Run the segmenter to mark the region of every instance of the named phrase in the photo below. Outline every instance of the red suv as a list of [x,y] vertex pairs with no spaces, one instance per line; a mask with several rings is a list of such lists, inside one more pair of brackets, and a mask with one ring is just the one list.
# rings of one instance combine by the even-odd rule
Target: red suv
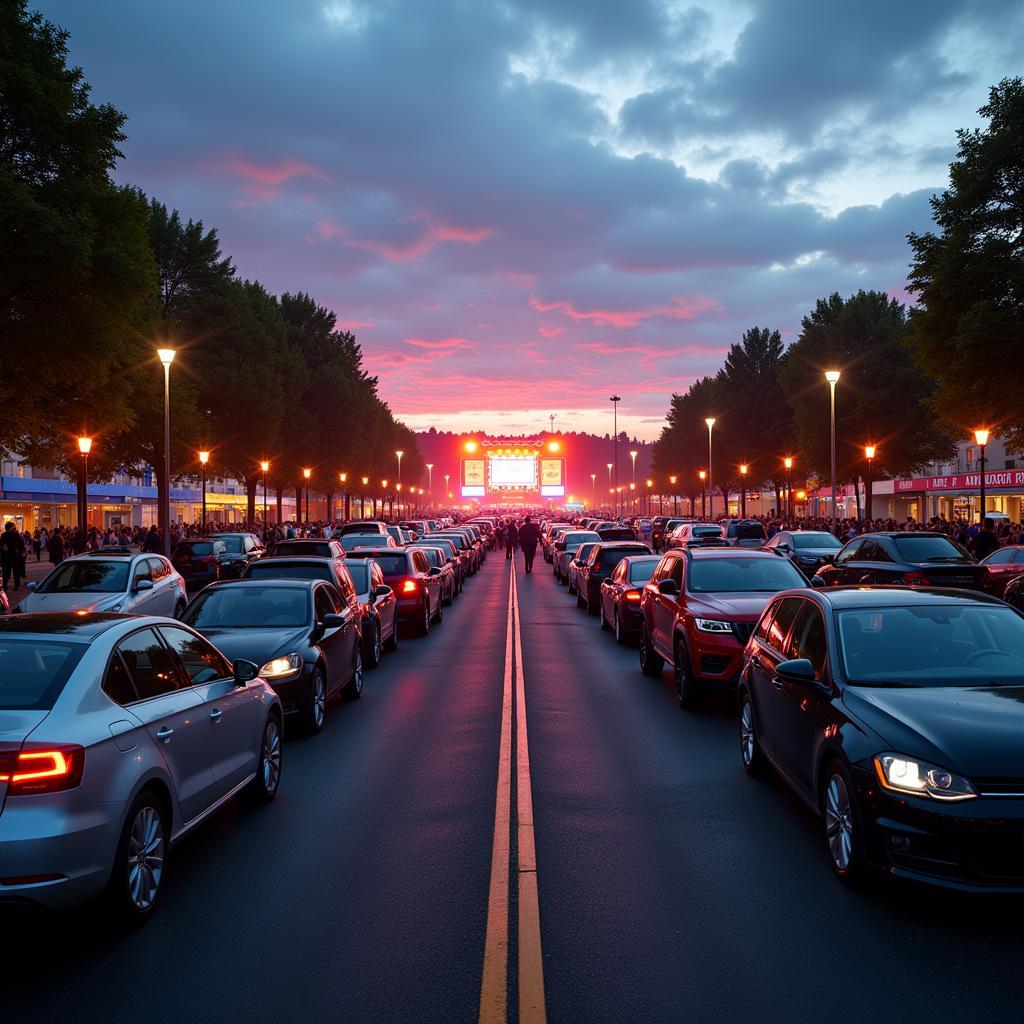
[[791,562],[765,550],[742,550],[735,548],[673,548],[661,559],[643,590],[640,601],[640,667],[645,675],[659,676],[666,661],[673,666],[678,700],[682,707],[691,710],[699,706],[701,695],[710,685],[732,686],[737,682],[742,665],[744,647],[756,623],[772,596],[783,590],[806,587],[807,581]]

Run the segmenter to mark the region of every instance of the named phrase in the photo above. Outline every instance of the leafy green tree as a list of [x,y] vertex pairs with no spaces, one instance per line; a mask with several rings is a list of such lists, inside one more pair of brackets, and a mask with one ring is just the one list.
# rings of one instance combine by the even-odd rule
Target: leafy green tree
[[1024,407],[1019,400],[1024,383],[1024,364],[1021,359],[1024,327],[1024,79],[1006,79],[991,89],[988,103],[978,111],[989,123],[984,129],[958,130],[958,155],[950,167],[950,186],[931,201],[937,231],[907,236],[914,252],[910,289],[918,294],[919,307],[911,311],[911,340],[921,366],[938,384],[929,398],[933,412],[960,437],[975,426],[996,427],[1013,450],[1024,451]]
[[[699,472],[707,469],[707,430],[705,419],[710,415],[718,416],[720,412],[720,387],[714,378],[706,377],[694,382],[685,394],[673,393],[663,432],[653,446],[652,469],[660,488],[666,488],[666,492],[688,496],[691,502],[699,503],[701,488]],[[674,489],[669,481],[672,476],[678,477]]]
[[833,368],[843,373],[837,388],[837,475],[840,482],[856,479],[864,466],[864,444],[877,444],[876,468],[895,474],[906,474],[950,453],[953,441],[936,423],[927,402],[935,390],[932,382],[913,360],[907,341],[908,328],[904,306],[880,292],[863,290],[845,300],[836,293],[825,299],[819,299],[813,311],[803,319],[800,337],[787,351],[779,378],[793,410],[798,452],[803,468],[830,478],[830,428],[829,387],[823,374]]

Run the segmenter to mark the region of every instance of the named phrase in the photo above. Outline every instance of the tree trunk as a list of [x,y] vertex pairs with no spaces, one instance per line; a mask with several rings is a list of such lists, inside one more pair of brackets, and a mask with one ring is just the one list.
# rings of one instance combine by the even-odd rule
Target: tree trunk
[[333,523],[334,519],[333,510],[333,505],[334,491],[327,491],[326,512],[325,518],[328,523]]
[[295,489],[296,493],[296,510],[295,519],[296,523],[303,522],[303,512],[302,497],[303,487],[297,485]]
[[278,485],[275,489],[277,516],[277,524],[279,527],[283,520],[283,494],[282,490]]
[[260,479],[259,475],[251,476],[245,478],[246,491],[247,497],[247,521],[248,529],[252,530],[255,529],[256,517],[256,511],[257,489]]

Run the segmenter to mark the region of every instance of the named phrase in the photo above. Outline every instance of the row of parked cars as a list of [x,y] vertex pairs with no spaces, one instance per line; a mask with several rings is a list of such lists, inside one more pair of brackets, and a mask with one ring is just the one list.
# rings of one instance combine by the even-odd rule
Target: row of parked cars
[[[828,534],[788,531],[750,548],[722,535],[710,543],[695,529],[688,540],[654,556],[640,544],[614,546],[579,526],[551,524],[550,546],[567,560],[554,573],[622,644],[636,638],[641,673],[657,677],[669,666],[680,706],[696,711],[710,691],[737,694],[741,764],[751,776],[776,771],[819,816],[831,867],[839,879],[853,885],[870,871],[971,891],[1024,891],[1024,613],[1012,601],[1017,580],[1005,587],[1010,603],[1001,599],[990,568],[942,535],[926,533],[869,533],[842,545]],[[597,600],[586,588],[599,575]],[[999,564],[1011,564],[1017,553],[1006,552]]]
[[306,733],[320,733],[331,697],[355,701],[363,691],[364,670],[379,665],[383,650],[395,650],[406,633],[426,635],[486,558],[490,530],[485,526],[422,521],[405,525],[397,538],[387,523],[347,523],[331,537],[282,540],[267,549],[253,533],[183,541],[169,559],[124,548],[102,549],[61,562],[0,624],[0,899],[64,908],[102,895],[113,912],[141,922],[154,911],[163,883],[168,849],[225,803],[243,792],[259,803],[272,800],[279,786],[285,722],[290,718]]

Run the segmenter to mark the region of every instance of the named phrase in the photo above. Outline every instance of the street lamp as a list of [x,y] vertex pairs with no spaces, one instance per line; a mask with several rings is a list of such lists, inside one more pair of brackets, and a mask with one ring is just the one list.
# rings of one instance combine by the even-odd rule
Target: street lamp
[[157,353],[164,370],[164,472],[165,484],[163,498],[161,503],[160,516],[163,520],[163,552],[165,556],[170,556],[171,551],[170,534],[170,412],[169,405],[170,367],[176,355],[176,350],[169,348],[159,348]]
[[653,481],[649,477],[646,481],[647,495],[647,514],[651,515],[653,511],[652,502],[652,493]]
[[263,508],[263,526],[265,532],[268,528],[268,475],[270,464],[268,460],[262,460],[260,466],[263,477],[263,493],[264,497]]
[[207,450],[202,450],[197,453],[201,465],[202,487],[202,510],[201,517],[202,531],[205,535],[206,529],[206,469],[211,453]]
[[787,471],[787,514],[791,519],[793,516],[792,478],[792,472],[793,460],[791,456],[784,459],[784,465]]
[[872,465],[876,452],[876,445],[865,445],[865,454],[867,466],[867,470],[865,492],[865,507],[864,512],[866,520],[872,518]]
[[[621,397],[617,395],[613,395],[609,399],[613,405],[613,453],[614,475],[614,484],[617,489],[618,485],[618,471],[617,448],[618,442],[617,419],[617,405],[621,401]],[[616,505],[616,512],[618,510]]]
[[[347,472],[341,471],[339,474],[339,479],[343,489],[343,515],[346,522],[350,519],[350,495],[347,486]],[[328,517],[330,518],[332,510],[328,509]]]
[[678,495],[675,487],[678,478],[676,475],[672,475],[668,478],[673,488],[673,514],[674,516],[678,514]]
[[[366,492],[369,482],[369,477],[364,475],[361,478],[363,489],[361,497],[361,512],[362,518],[366,519],[365,512],[365,502]],[[375,501],[374,506],[373,514],[375,514]]]
[[749,468],[747,464],[741,464],[739,468],[741,479],[741,518],[746,519],[746,507],[745,503],[746,495],[746,481]]
[[702,520],[707,520],[706,490],[705,485],[707,478],[707,472],[704,470],[699,470],[699,476],[701,483],[702,511]]
[[974,431],[976,443],[980,446],[980,505],[979,522],[983,525],[985,517],[986,508],[985,475],[985,466],[986,462],[985,453],[985,448],[989,440],[990,432],[988,429],[977,429]]
[[303,468],[303,475],[305,483],[305,520],[307,524],[310,522],[309,515],[309,482],[312,472],[310,468]]
[[428,471],[428,486],[427,493],[429,498],[432,499],[432,477],[433,463],[427,463],[426,467]]
[[708,480],[709,516],[712,521],[714,517],[713,508],[713,491],[712,458],[712,429],[716,421],[714,417],[707,417],[705,420],[708,430]]
[[82,481],[79,502],[79,527],[82,533],[83,543],[87,526],[87,515],[88,457],[92,446],[93,440],[91,436],[78,436],[77,441],[78,448],[82,458]]
[[451,498],[451,494],[449,486],[450,474],[444,474],[446,500]]
[[397,458],[398,466],[398,474],[397,478],[400,483],[401,479],[401,461],[404,454],[404,450],[396,450],[395,454]]
[[835,399],[836,385],[841,377],[841,371],[833,370],[825,372],[825,377],[830,387],[830,454],[831,476],[831,493],[832,515],[833,521],[837,520],[836,490],[837,486],[836,475],[836,432]]
[[592,498],[591,507],[593,508],[596,503],[596,473],[591,473],[592,485]]
[[635,450],[631,450],[629,453],[632,461],[632,481],[635,486],[636,480],[636,459],[639,452]]

